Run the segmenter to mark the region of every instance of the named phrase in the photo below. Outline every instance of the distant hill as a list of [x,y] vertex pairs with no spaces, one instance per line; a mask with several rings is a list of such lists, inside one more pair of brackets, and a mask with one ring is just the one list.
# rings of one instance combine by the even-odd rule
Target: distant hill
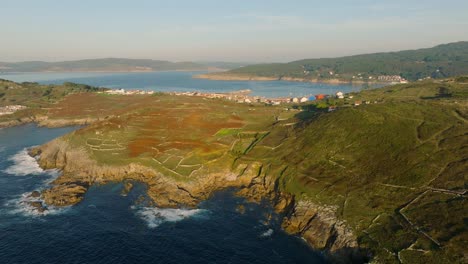
[[226,70],[230,70],[246,66],[255,64],[256,63],[248,62],[233,62],[213,61],[197,61],[196,63],[208,66],[213,68]]
[[281,79],[285,80],[308,81],[325,81],[329,80],[344,81],[372,80],[381,75],[398,75],[411,81],[429,77],[434,78],[443,78],[466,74],[468,73],[468,41],[463,41],[454,43],[439,45],[432,48],[394,52],[379,53],[333,58],[307,59],[286,63],[259,64],[242,67],[221,73],[208,74],[200,77],[210,79],[220,79],[233,80],[237,79],[254,80],[276,80]]
[[173,62],[160,60],[142,59],[109,58],[108,58],[102,59],[92,59],[72,61],[52,62],[35,61],[19,62],[0,62],[0,72],[65,72],[82,71],[86,72],[99,71],[159,71],[182,70],[208,70],[210,66],[200,64],[192,62]]

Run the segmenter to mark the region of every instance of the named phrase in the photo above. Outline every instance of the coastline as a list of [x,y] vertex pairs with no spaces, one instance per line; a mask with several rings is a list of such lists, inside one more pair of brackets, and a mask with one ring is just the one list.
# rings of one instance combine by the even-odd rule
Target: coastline
[[80,70],[82,69],[74,70],[57,70],[35,71],[13,71],[1,72],[0,70],[0,75],[17,74],[30,74],[34,73],[38,74],[45,73],[139,73],[162,72],[201,72],[206,71],[215,72],[219,72],[226,71],[223,69],[211,69],[205,68],[203,69],[189,69],[167,70],[113,70]]
[[218,74],[206,73],[208,74],[204,74],[194,75],[193,78],[196,79],[216,80],[221,81],[284,81],[293,82],[316,83],[339,84],[354,84],[358,85],[365,84],[383,84],[389,85],[393,84],[388,82],[370,81],[363,81],[361,80],[349,81],[337,79],[311,79],[292,77],[270,77],[266,76],[244,75]]
[[66,119],[50,119],[46,116],[33,116],[26,119],[15,120],[0,122],[0,129],[7,128],[24,125],[31,123],[35,123],[37,126],[42,127],[51,128],[55,128],[78,125],[79,126],[87,125],[102,119],[98,118],[88,118]]
[[[356,236],[346,224],[336,216],[336,207],[317,204],[304,197],[297,197],[292,194],[282,191],[274,175],[262,171],[265,165],[258,161],[241,161],[233,168],[219,167],[215,170],[209,169],[199,172],[206,176],[201,179],[186,181],[177,180],[165,175],[157,169],[138,164],[114,165],[99,164],[80,148],[70,145],[67,139],[63,137],[59,137],[43,145],[28,150],[31,157],[36,157],[42,169],[58,169],[63,173],[47,188],[39,193],[45,207],[37,207],[38,211],[43,210],[49,205],[61,207],[74,205],[80,203],[91,186],[112,182],[124,182],[130,180],[139,181],[149,186],[148,194],[154,203],[163,208],[196,208],[198,204],[210,198],[215,192],[230,188],[235,188],[238,195],[256,203],[268,202],[281,218],[281,227],[288,234],[300,237],[313,249],[323,252],[330,261],[347,263],[351,259],[361,259],[365,255],[358,245]],[[75,125],[86,125],[101,120],[80,118],[70,119],[49,119],[45,116],[35,116],[33,118],[12,124],[12,126],[34,123],[38,126],[53,128]]]
[[242,161],[232,168],[220,167],[216,170],[207,169],[200,172],[205,177],[195,180],[183,181],[168,177],[158,170],[141,164],[132,163],[124,165],[112,165],[100,164],[94,160],[82,149],[71,145],[67,139],[59,137],[41,146],[30,149],[29,155],[36,158],[41,168],[46,169],[59,169],[62,173],[57,179],[52,182],[50,187],[40,192],[40,196],[45,205],[62,206],[70,206],[80,203],[91,186],[114,182],[138,181],[149,186],[147,193],[155,206],[166,208],[196,208],[202,202],[210,198],[215,192],[224,190],[228,188],[235,188],[238,196],[246,198],[250,202],[260,203],[267,202],[271,205],[273,210],[281,217],[281,227],[286,233],[300,237],[313,249],[323,252],[329,260],[338,263],[346,263],[356,259],[364,259],[366,254],[365,250],[359,247],[357,237],[349,226],[336,216],[336,208],[332,206],[317,204],[304,197],[299,197],[281,190],[279,181],[274,176],[261,169],[266,165],[258,161]]

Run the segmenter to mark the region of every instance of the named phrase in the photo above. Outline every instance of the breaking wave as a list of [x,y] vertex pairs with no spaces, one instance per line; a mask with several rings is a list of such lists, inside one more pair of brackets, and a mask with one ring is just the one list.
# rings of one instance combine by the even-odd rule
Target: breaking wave
[[265,238],[270,237],[273,235],[274,231],[273,229],[269,229],[267,230],[260,235],[261,238]]
[[8,159],[9,160],[15,163],[3,171],[6,172],[5,173],[18,176],[37,175],[43,173],[44,171],[37,162],[37,160],[29,155],[26,148],[19,152]]
[[[4,172],[11,175],[21,176],[32,175],[40,175],[42,182],[38,182],[39,186],[36,185],[35,190],[39,192],[45,188],[60,175],[60,171],[55,169],[51,170],[43,170],[39,165],[36,159],[30,156],[26,148],[9,158],[8,160],[14,163],[3,171]],[[32,191],[29,191],[15,197],[4,204],[3,211],[10,214],[20,214],[26,216],[39,216],[59,214],[67,210],[67,207],[60,207],[48,206],[38,197],[34,197],[31,195]],[[42,205],[39,209],[38,205]]]
[[206,217],[208,211],[203,209],[176,209],[168,208],[146,207],[139,207],[141,208],[132,207],[137,210],[136,213],[142,219],[146,222],[149,228],[155,228],[165,222],[177,222],[188,218],[197,217]]
[[[63,213],[67,211],[71,207],[63,207],[47,206],[41,199],[32,197],[30,192],[28,192],[23,194],[19,197],[11,200],[5,203],[5,209],[11,209],[6,212],[12,214],[17,214],[34,217],[39,217],[49,215],[55,215]],[[36,202],[43,204],[45,210],[41,211],[36,207],[31,204]]]

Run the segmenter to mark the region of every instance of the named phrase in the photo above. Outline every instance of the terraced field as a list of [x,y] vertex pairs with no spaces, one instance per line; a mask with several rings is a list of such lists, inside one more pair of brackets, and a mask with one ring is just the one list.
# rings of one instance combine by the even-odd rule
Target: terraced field
[[[279,115],[293,117],[295,112],[276,107],[259,105],[251,106],[228,101],[214,100],[198,97],[191,97],[163,95],[153,96],[111,96],[96,94],[81,94],[69,96],[58,104],[56,108],[49,110],[51,118],[65,118],[100,117],[102,121],[94,123],[74,133],[70,138],[73,144],[78,147],[85,146],[88,152],[99,162],[105,164],[127,164],[136,162],[154,167],[168,175],[180,179],[187,179],[193,177],[197,171],[206,166],[231,162],[224,158],[228,155],[230,161],[234,156],[246,154],[260,141],[268,134],[271,127]],[[118,108],[116,112],[112,107]],[[66,107],[66,111],[60,110]]]

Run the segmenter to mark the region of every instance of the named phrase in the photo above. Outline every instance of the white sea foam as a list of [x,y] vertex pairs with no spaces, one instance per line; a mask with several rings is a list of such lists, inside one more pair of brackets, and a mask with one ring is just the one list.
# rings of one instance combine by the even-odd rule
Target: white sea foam
[[[30,192],[26,192],[15,198],[10,200],[5,203],[5,209],[7,209],[7,212],[11,214],[20,214],[26,216],[31,216],[36,217],[48,215],[55,215],[63,213],[67,211],[71,207],[58,207],[46,205],[44,201],[39,197],[32,197],[32,191]],[[46,177],[42,184],[35,189],[35,190],[40,192],[55,179],[56,179],[61,172],[58,170],[46,170],[42,172]],[[41,202],[46,210],[41,212],[35,207],[30,204],[33,202]]]
[[[3,171],[9,174],[18,176],[35,175],[40,175],[43,180],[35,189],[40,192],[42,190],[60,175],[60,170],[44,170],[38,166],[37,160],[28,154],[27,149],[24,149],[7,159],[15,163]],[[21,214],[27,216],[41,216],[61,213],[67,210],[66,208],[50,206],[46,206],[40,198],[32,197],[31,191],[22,194],[6,202],[4,205],[3,211],[13,214]],[[41,213],[38,209],[31,205],[32,202],[41,202],[46,209]]]
[[20,176],[31,175],[35,175],[43,173],[44,171],[38,164],[36,159],[32,157],[28,154],[27,149],[24,149],[19,152],[8,159],[9,160],[14,162],[15,163],[3,171],[3,172],[13,175]]
[[260,237],[264,238],[271,237],[273,235],[274,231],[273,229],[269,229],[267,230],[260,235]]
[[38,217],[48,215],[55,215],[63,213],[67,211],[71,207],[65,207],[45,206],[46,210],[41,213],[38,209],[31,205],[31,202],[41,202],[45,205],[41,199],[32,197],[30,192],[27,192],[18,197],[7,202],[5,204],[6,209],[10,209],[7,212],[10,214],[20,214],[25,216]]
[[149,228],[154,228],[165,222],[175,222],[183,220],[188,218],[195,217],[205,217],[208,211],[203,209],[178,209],[150,207],[133,207],[137,210],[136,213],[139,216],[146,222]]

